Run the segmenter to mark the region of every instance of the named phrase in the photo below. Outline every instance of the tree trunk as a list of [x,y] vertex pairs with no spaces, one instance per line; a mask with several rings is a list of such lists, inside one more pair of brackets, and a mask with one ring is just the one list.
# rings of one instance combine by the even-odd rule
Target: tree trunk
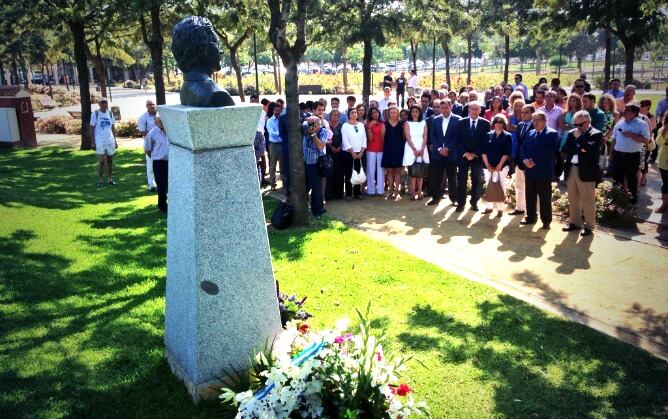
[[583,57],[579,55],[576,55],[576,57],[578,72],[581,74],[583,72],[582,69],[582,65]]
[[471,77],[472,55],[472,35],[468,35],[466,39],[467,39],[467,54],[468,58],[467,71],[467,85],[471,85]]
[[88,47],[87,48],[89,58],[94,67],[97,74],[100,91],[102,97],[107,97],[106,77],[102,61],[101,54],[101,45],[98,36],[94,41],[96,51],[96,55],[93,55],[90,51]]
[[604,92],[607,88],[608,89],[611,77],[610,76],[611,59],[612,43],[612,39],[610,31],[606,29],[605,34],[605,47],[604,70],[604,86],[601,86],[601,88]]
[[507,83],[509,80],[509,72],[510,50],[510,38],[509,34],[505,34],[505,58],[504,75],[503,80]]
[[276,54],[273,48],[272,47],[271,51],[273,70],[273,74],[275,90],[277,93],[279,90],[278,78],[277,69],[277,61]]
[[[170,76],[169,66],[165,65],[164,66],[165,74],[167,81],[168,85],[171,85],[171,81]],[[157,86],[156,88],[156,97],[157,95]]]
[[288,139],[289,143],[289,165],[290,201],[295,209],[295,215],[292,223],[296,226],[302,226],[306,224],[309,218],[308,211],[308,205],[305,181],[303,147],[299,108],[298,77],[297,60],[283,60],[286,68],[285,79],[285,88],[287,111]]
[[12,70],[10,79],[10,84],[13,85],[19,85],[20,83],[18,72],[17,58],[13,56],[12,65]]
[[243,90],[243,84],[241,70],[238,62],[237,55],[237,49],[233,47],[229,47],[229,51],[231,64],[235,72],[237,82],[237,86],[241,102],[245,102],[245,98]]
[[46,74],[49,91],[48,95],[49,95],[52,100],[53,98],[53,92],[52,88],[51,77],[50,66],[46,65],[45,66],[46,70]]
[[540,45],[538,45],[537,44],[535,54],[536,52],[536,57],[535,74],[538,75],[540,74],[542,65],[542,54]]
[[448,84],[450,90],[454,90],[454,89],[451,83],[450,72],[450,55],[449,44],[447,39],[443,39],[445,40],[442,40],[441,45],[444,51],[445,57],[446,84]]
[[368,107],[369,97],[372,92],[371,79],[371,65],[373,52],[372,49],[371,39],[364,39],[363,43],[364,47],[363,62],[363,87],[362,92],[364,105]]
[[416,73],[417,72],[416,63],[416,59],[417,49],[419,44],[418,42],[413,40],[414,39],[410,39],[410,50],[413,63],[413,69]]
[[4,65],[2,61],[0,61],[0,86],[6,85]]
[[347,57],[347,46],[344,42],[344,44],[342,48],[342,58],[343,70],[342,74],[343,80],[343,84],[345,92],[346,94],[349,90],[348,83],[348,78]]
[[154,74],[154,80],[156,95],[156,104],[161,105],[166,103],[165,86],[163,76],[163,48],[164,40],[162,34],[160,15],[160,6],[161,2],[152,2],[150,10],[151,19],[152,37],[150,47],[149,45]]
[[21,40],[19,38],[19,65],[21,66],[21,70],[23,74],[24,80],[24,86],[27,90],[29,82],[29,77],[26,65],[25,64],[25,60],[23,55],[22,50]]
[[436,48],[436,42],[435,35],[433,39],[432,52],[432,90],[435,89],[435,74],[436,66],[435,62]]
[[86,53],[85,32],[84,21],[67,22],[73,35],[74,45],[74,53],[76,62],[78,77],[79,89],[81,104],[82,131],[81,132],[81,150],[87,150],[91,148],[91,141],[89,129],[85,129],[90,125],[91,108],[90,91],[88,75],[88,66]]
[[625,42],[622,40],[625,50],[625,70],[624,85],[633,84],[633,75],[635,55],[636,45],[629,41]]

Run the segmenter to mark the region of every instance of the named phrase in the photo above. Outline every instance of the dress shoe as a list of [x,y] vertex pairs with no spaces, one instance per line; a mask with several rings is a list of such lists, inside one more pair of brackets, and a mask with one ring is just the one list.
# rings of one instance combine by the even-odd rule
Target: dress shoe
[[568,232],[581,229],[582,228],[571,223],[569,223],[568,226],[563,227],[562,230],[564,232]]
[[525,211],[521,211],[516,209],[514,210],[513,211],[508,213],[510,215],[521,215],[525,213]]
[[589,236],[593,234],[592,230],[587,228],[583,228],[581,232],[580,231],[580,236],[584,237]]
[[536,223],[536,220],[526,219],[526,218],[520,221],[521,226],[522,225],[532,225]]
[[543,223],[541,228],[545,230],[549,230],[550,228],[550,223]]
[[488,214],[492,213],[493,210],[491,208],[487,208],[480,213],[484,214]]
[[471,205],[471,210],[475,211],[479,211],[479,209],[477,205]]
[[460,205],[456,207],[455,212],[463,212],[465,207],[462,205]]
[[436,199],[432,198],[427,203],[427,205],[431,205],[430,206],[434,205],[438,205],[438,204],[440,201],[440,199]]

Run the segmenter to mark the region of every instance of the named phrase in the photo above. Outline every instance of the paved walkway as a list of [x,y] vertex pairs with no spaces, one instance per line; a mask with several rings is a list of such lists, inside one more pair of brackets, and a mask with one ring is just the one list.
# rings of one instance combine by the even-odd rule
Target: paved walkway
[[447,270],[493,286],[516,297],[635,345],[668,359],[668,248],[642,243],[599,231],[592,237],[582,238],[576,233],[564,233],[556,221],[549,231],[519,225],[520,218],[508,216],[493,218],[469,211],[457,214],[445,199],[436,208],[424,205],[425,201],[414,202],[404,199],[398,202],[389,202],[379,198],[368,198],[360,202],[332,201],[327,206],[330,215],[358,228],[372,237],[386,242]]

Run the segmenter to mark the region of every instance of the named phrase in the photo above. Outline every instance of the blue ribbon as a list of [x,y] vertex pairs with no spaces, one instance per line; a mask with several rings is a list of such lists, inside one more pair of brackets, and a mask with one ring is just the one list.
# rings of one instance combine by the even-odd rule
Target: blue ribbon
[[[310,345],[293,358],[292,357],[291,363],[297,366],[299,366],[309,359],[314,357],[325,345],[324,340],[319,343],[314,343]],[[261,400],[265,398],[275,387],[274,382],[268,386],[266,386],[261,390],[255,394],[254,398]]]

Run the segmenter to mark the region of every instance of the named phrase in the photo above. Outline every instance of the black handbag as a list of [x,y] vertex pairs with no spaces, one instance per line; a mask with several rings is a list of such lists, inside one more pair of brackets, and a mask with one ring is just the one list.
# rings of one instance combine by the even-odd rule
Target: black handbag
[[318,157],[318,172],[321,177],[325,177],[333,175],[333,159],[329,154],[325,154]]
[[415,162],[414,164],[408,167],[408,173],[410,177],[423,178],[427,178],[429,174],[429,164],[422,162]]
[[271,223],[274,228],[279,229],[286,229],[291,225],[293,217],[294,212],[294,208],[291,204],[284,200],[279,203],[271,217]]

